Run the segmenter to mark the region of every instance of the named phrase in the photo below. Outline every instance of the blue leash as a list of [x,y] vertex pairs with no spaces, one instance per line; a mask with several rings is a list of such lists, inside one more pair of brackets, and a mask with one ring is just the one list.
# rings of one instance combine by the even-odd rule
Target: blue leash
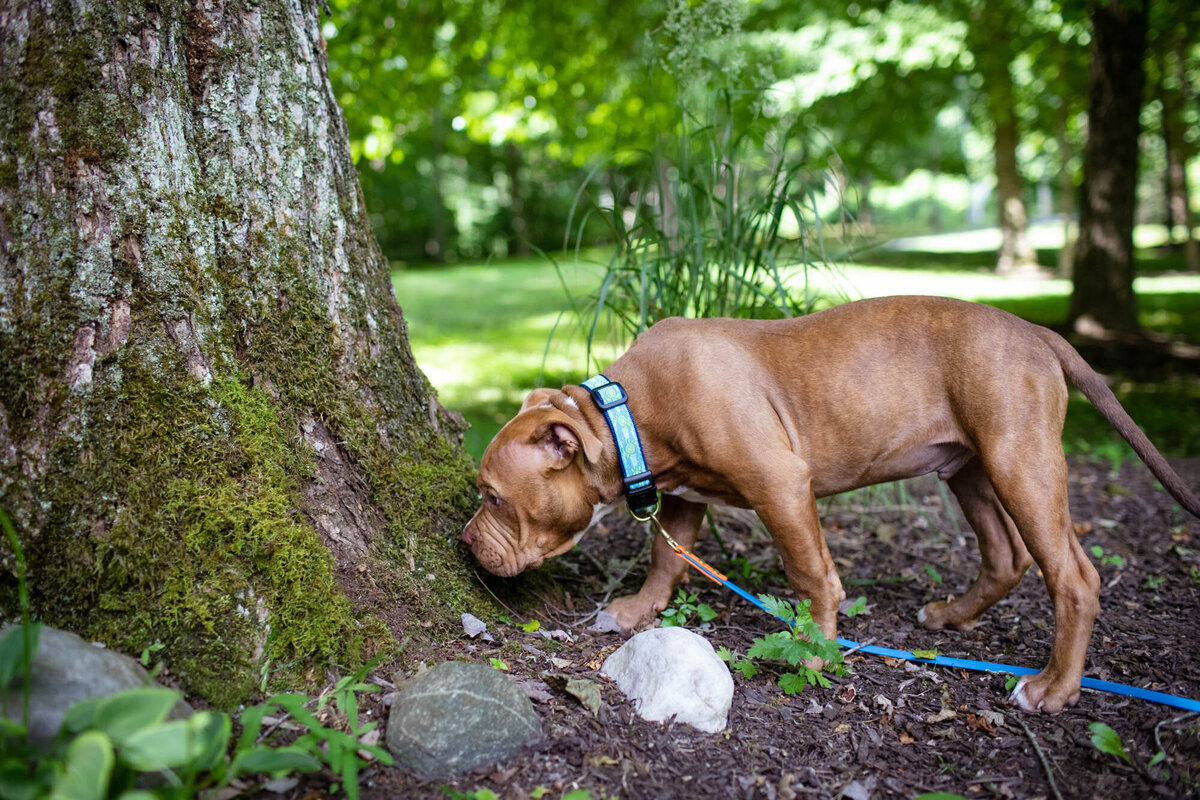
[[[856,650],[869,654],[933,665],[952,667],[975,671],[1021,675],[1032,675],[1038,673],[1036,669],[954,657],[938,656],[931,658],[919,657],[909,651],[858,643],[839,637],[836,642],[842,647]],[[1193,712],[1200,713],[1200,701],[1127,685],[1092,678],[1084,677],[1081,684],[1085,688],[1131,697]],[[664,529],[652,513],[649,518],[677,554],[712,580],[723,585],[761,609],[790,625],[791,623],[774,614],[764,602],[730,581],[723,575],[680,545]]]

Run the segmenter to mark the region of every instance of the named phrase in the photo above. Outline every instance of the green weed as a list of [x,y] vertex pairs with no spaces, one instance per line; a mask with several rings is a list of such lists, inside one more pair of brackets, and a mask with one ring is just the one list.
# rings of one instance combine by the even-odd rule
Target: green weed
[[709,622],[717,617],[717,612],[706,604],[698,602],[698,595],[694,593],[687,593],[684,589],[679,589],[673,601],[673,605],[662,612],[661,627],[686,626],[694,617],[698,618],[700,623]]
[[789,629],[755,639],[745,658],[741,658],[726,647],[719,648],[718,655],[745,678],[753,678],[760,671],[755,659],[782,663],[792,670],[783,672],[776,681],[788,695],[802,691],[809,686],[829,687],[831,682],[819,671],[807,665],[815,659],[819,659],[837,675],[845,674],[840,649],[836,641],[827,639],[811,616],[811,601],[807,599],[795,604],[763,594],[758,597],[768,608],[769,612],[787,623]]

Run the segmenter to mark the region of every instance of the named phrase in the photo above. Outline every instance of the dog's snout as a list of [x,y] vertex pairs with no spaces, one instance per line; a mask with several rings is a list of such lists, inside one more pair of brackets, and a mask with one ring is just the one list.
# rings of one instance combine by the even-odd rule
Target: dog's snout
[[463,530],[461,539],[469,546],[473,544],[475,538],[470,525],[468,524]]

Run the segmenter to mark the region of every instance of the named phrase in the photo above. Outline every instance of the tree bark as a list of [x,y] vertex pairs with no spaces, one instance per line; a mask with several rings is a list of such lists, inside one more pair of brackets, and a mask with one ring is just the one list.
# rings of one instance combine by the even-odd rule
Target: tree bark
[[1092,5],[1093,36],[1090,51],[1088,137],[1084,151],[1084,172],[1080,206],[1080,231],[1075,253],[1070,318],[1071,325],[1094,324],[1109,330],[1138,331],[1136,298],[1133,291],[1134,253],[1132,236],[1136,201],[1138,154],[1146,37],[1146,18],[1144,5],[1112,0]]
[[[370,231],[341,116],[327,77],[318,0],[143,2],[136,0],[29,0],[0,11],[0,319],[0,503],[16,523],[28,561],[35,613],[44,620],[133,653],[159,640],[166,665],[190,690],[225,708],[243,700],[267,675],[284,685],[322,677],[318,666],[356,662],[389,643],[410,618],[441,619],[473,602],[468,566],[451,542],[471,508],[470,464],[461,447],[461,423],[443,410],[412,357],[387,266]],[[3,545],[0,616],[11,617],[15,606],[14,554]]]

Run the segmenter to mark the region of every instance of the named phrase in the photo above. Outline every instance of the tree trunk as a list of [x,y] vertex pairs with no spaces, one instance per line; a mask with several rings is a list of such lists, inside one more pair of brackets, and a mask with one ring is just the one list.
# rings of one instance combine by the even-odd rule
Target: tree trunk
[[1084,149],[1084,170],[1080,207],[1080,230],[1076,247],[1070,315],[1070,324],[1091,323],[1111,330],[1138,331],[1136,299],[1133,292],[1134,258],[1132,235],[1136,202],[1136,188],[1146,33],[1145,6],[1112,0],[1092,6],[1093,35],[1090,52],[1088,138]]
[[512,239],[509,251],[512,255],[526,256],[531,253],[529,234],[529,223],[525,208],[523,192],[523,183],[521,179],[522,155],[516,144],[510,141],[505,145],[505,158],[509,187],[510,212],[512,229]]
[[1182,248],[1186,269],[1192,271],[1200,270],[1200,247],[1194,235],[1187,174],[1188,147],[1185,135],[1186,126],[1182,116],[1186,96],[1187,78],[1184,68],[1186,56],[1184,38],[1180,29],[1172,32],[1168,45],[1161,54],[1161,65],[1159,90],[1162,107],[1162,128],[1166,157],[1166,173],[1165,177],[1169,243],[1175,244],[1175,228],[1183,226]]
[[[1072,221],[1073,201],[1075,189],[1071,166],[1072,150],[1068,127],[1070,112],[1070,97],[1064,90],[1056,115],[1056,132],[1060,155],[1059,164],[1059,185],[1058,196],[1059,214],[1062,225],[1063,244],[1058,253],[1057,272],[1060,277],[1070,278],[1075,244]],[[1057,51],[1060,86],[1065,88],[1067,84],[1066,47],[1060,46]]]
[[[160,640],[164,662],[188,689],[225,708],[240,702],[268,675],[279,685],[320,678],[323,664],[350,665],[393,641],[392,633],[422,630],[408,621],[441,619],[472,602],[468,567],[451,542],[471,508],[470,463],[460,446],[461,424],[441,408],[412,357],[385,261],[369,229],[341,115],[327,78],[318,0],[139,2],[135,0],[30,0],[0,11],[0,366],[0,504],[16,522],[27,557],[35,612],[44,620],[132,653]],[[0,616],[14,615],[14,553],[3,549]]]
[[985,76],[988,104],[994,127],[994,146],[1001,247],[997,257],[997,271],[1002,274],[1012,273],[1023,268],[1037,265],[1036,255],[1028,242],[1026,212],[1021,196],[1022,181],[1017,165],[1016,152],[1019,136],[1014,104],[1012,77],[1007,60],[996,60]]

